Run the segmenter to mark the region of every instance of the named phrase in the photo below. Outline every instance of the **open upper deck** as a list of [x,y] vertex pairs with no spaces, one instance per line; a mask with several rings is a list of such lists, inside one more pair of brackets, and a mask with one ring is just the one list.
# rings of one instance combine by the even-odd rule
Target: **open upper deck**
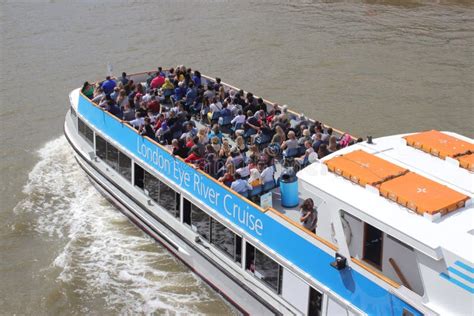
[[[440,258],[442,249],[449,251],[471,262],[474,260],[474,209],[472,203],[474,192],[474,173],[460,166],[460,162],[455,159],[442,159],[412,146],[408,145],[406,139],[408,135],[397,135],[375,139],[373,144],[360,143],[341,150],[323,159],[323,163],[316,163],[297,173],[300,179],[357,209],[355,216],[369,218],[387,232],[414,247],[435,258]],[[407,169],[411,171],[375,186],[356,185],[350,175],[329,171],[327,165],[334,170],[334,162],[345,156],[355,155],[359,151],[363,151],[371,156],[387,162],[396,172]],[[393,198],[394,190],[401,196],[407,196],[406,192],[416,188],[420,192],[426,191],[427,184],[433,190],[437,190],[429,200],[416,200],[411,193],[408,198],[423,206],[441,203],[439,199],[448,199],[447,204],[451,205],[450,212],[442,216],[445,212],[421,212],[429,215],[421,216],[416,213],[417,209],[405,203],[394,203]],[[452,139],[457,139],[467,146],[472,146],[473,140],[458,134],[445,132]],[[400,170],[394,169],[396,165]]]

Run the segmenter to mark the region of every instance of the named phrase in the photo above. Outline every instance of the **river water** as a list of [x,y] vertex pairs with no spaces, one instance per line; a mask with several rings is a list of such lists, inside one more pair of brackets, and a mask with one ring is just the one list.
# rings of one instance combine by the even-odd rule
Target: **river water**
[[234,314],[235,310],[177,260],[132,224],[99,195],[76,164],[62,134],[63,119],[68,105],[68,92],[86,81],[103,80],[110,62],[115,73],[144,71],[160,66],[187,65],[268,99],[282,104],[357,136],[377,136],[430,129],[449,130],[473,137],[474,27],[474,3],[470,0],[266,1],[82,1],[53,1],[1,1],[0,6],[1,194],[0,223],[0,314],[93,314]]

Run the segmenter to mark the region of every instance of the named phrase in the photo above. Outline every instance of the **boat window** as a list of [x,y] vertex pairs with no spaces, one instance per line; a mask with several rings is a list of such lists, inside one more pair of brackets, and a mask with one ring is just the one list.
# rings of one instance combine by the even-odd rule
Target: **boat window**
[[383,232],[380,230],[366,223],[365,222],[364,229],[364,240],[363,255],[363,259],[368,262],[380,269],[382,268],[382,258],[383,236]]
[[195,231],[200,235],[206,239],[208,241],[212,240],[211,239],[211,217],[199,208],[193,204],[192,203],[191,210],[191,226],[193,229]]
[[310,316],[321,316],[322,314],[322,298],[323,294],[320,292],[311,287],[310,287],[308,311],[307,315]]
[[131,181],[131,160],[128,156],[121,152],[119,152],[119,173],[129,181]]
[[179,217],[179,193],[176,192],[170,187],[164,183],[160,181],[160,184],[159,199],[158,203],[168,211],[176,217]]
[[142,189],[144,189],[144,169],[140,166],[138,164],[134,163],[134,182],[135,186],[137,186]]
[[223,251],[235,261],[237,262],[241,262],[241,237],[236,235],[229,229],[217,221],[213,219],[212,222],[212,243],[218,248]]
[[77,114],[75,110],[71,105],[70,107],[71,115],[73,118],[77,118]]
[[160,181],[155,177],[146,171],[144,171],[144,181],[143,179],[144,185],[144,189],[147,193],[151,199],[158,203],[159,199],[160,185]]
[[186,224],[191,225],[191,202],[185,198],[183,198],[183,222]]
[[255,274],[254,275],[279,294],[281,293],[282,272],[282,268],[279,264],[249,243],[247,243],[246,250],[246,269]]
[[85,140],[91,144],[91,145],[93,144],[93,140],[94,134],[92,129],[84,123],[84,121],[79,118],[78,121],[78,130],[79,134],[83,136]]
[[96,154],[100,159],[105,160],[106,156],[106,142],[103,138],[98,135],[96,135]]
[[106,153],[106,161],[109,165],[111,167],[115,170],[119,170],[118,165],[119,167],[118,158],[118,151],[116,147],[107,142],[106,145],[107,148]]

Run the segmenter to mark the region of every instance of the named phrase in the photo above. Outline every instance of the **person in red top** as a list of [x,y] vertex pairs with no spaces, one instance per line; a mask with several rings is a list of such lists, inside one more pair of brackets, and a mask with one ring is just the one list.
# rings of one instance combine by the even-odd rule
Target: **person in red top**
[[157,89],[161,88],[161,87],[164,83],[165,82],[165,78],[163,76],[159,75],[153,79],[150,84],[150,85],[152,89]]
[[157,117],[154,128],[156,131],[161,128],[161,126],[163,122],[165,119],[163,114],[161,114]]
[[185,146],[188,148],[192,148],[195,144],[194,140],[193,142],[193,137],[191,136],[187,136],[186,138],[186,142]]
[[149,101],[147,105],[148,109],[155,113],[155,114],[160,112],[160,103],[158,99],[157,99],[154,95],[150,101]]
[[191,153],[184,161],[187,163],[193,163],[201,159],[198,152],[198,148],[196,146],[191,149]]

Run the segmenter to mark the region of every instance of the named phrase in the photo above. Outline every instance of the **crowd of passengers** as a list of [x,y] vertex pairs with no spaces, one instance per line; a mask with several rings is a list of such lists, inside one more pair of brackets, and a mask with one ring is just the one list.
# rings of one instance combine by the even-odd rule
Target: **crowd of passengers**
[[82,91],[85,95],[102,108],[134,127],[143,135],[168,146],[173,154],[183,158],[187,162],[202,170],[244,196],[258,188],[258,193],[269,190],[275,186],[274,174],[276,169],[274,164],[283,159],[293,159],[295,164],[302,167],[335,151],[352,143],[352,138],[347,133],[337,138],[330,127],[326,129],[320,122],[312,122],[303,115],[298,116],[289,112],[286,106],[265,103],[263,99],[254,97],[252,93],[227,88],[221,83],[221,79],[209,80],[202,78],[200,72],[183,66],[179,66],[164,72],[160,66],[155,73],[149,73],[146,83],[134,82],[124,72],[118,80],[107,77],[105,81],[92,85],[85,81]]

